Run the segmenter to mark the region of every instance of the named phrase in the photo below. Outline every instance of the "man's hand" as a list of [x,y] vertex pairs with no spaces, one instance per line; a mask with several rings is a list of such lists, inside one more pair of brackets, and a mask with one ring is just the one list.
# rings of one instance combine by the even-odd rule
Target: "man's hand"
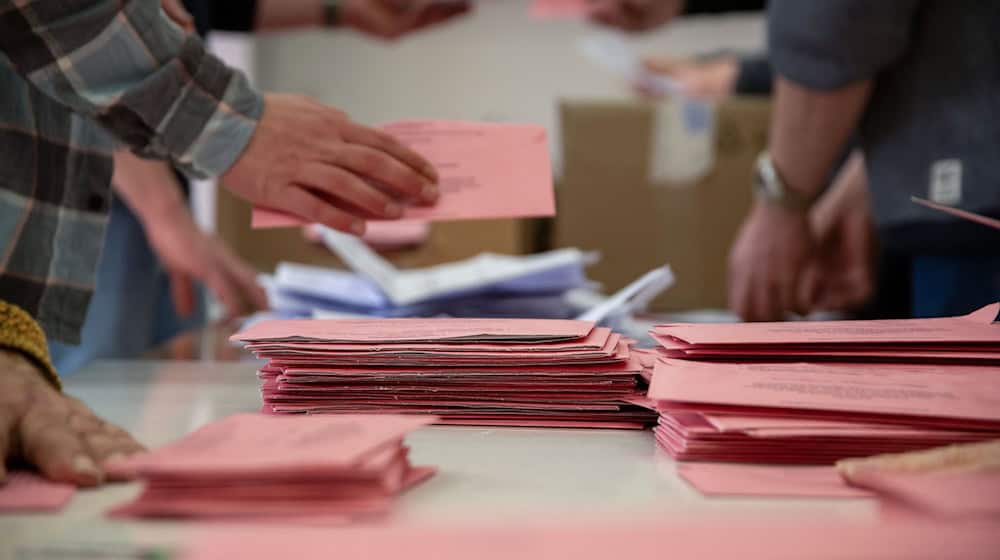
[[89,486],[100,484],[105,479],[104,464],[144,450],[126,431],[100,419],[85,405],[76,399],[62,394],[52,387],[32,363],[19,353],[0,350],[0,452],[5,460],[0,465],[0,483],[6,476],[6,467],[12,462],[22,462],[35,467],[51,480]]
[[173,172],[165,162],[142,159],[124,150],[115,153],[114,188],[140,219],[151,245],[170,276],[173,299],[178,315],[187,317],[195,310],[196,294],[193,282],[199,280],[223,303],[230,319],[268,306],[265,291],[257,284],[255,271],[218,238],[199,229],[181,193],[181,186]]
[[831,188],[818,202],[811,212],[810,217],[811,226],[818,241],[818,254],[812,265],[816,269],[808,274],[818,279],[818,287],[812,307],[819,310],[832,311],[842,311],[854,309],[867,302],[874,290],[874,278],[873,267],[875,244],[863,157],[857,153],[847,162]]
[[590,18],[596,23],[632,32],[647,31],[662,26],[682,14],[685,0],[591,0]]
[[815,251],[815,242],[806,213],[786,209],[758,200],[743,224],[730,255],[729,301],[731,309],[746,321],[772,321],[783,320],[788,312],[806,313],[814,296],[816,278],[804,273]]
[[[685,95],[705,101],[720,101],[732,96],[739,71],[739,61],[734,57],[725,56],[703,61],[699,60],[667,57],[648,58],[643,60],[644,67],[651,72],[667,76],[675,80]],[[651,95],[649,91],[640,91],[640,93]]]
[[238,256],[218,237],[201,231],[191,218],[189,213],[185,213],[179,220],[171,220],[169,216],[163,216],[162,220],[146,223],[147,234],[150,242],[170,276],[172,295],[177,313],[182,317],[188,316],[195,311],[197,294],[194,284],[196,280],[202,282],[223,305],[226,310],[226,321],[254,311],[268,308],[266,293],[256,281],[256,271]]
[[402,216],[404,203],[432,203],[438,198],[437,173],[429,162],[384,132],[354,123],[343,113],[300,95],[268,95],[263,115],[246,149],[234,166],[222,178],[223,185],[236,194],[256,204],[289,213],[309,221],[359,235],[364,234],[366,218],[393,219]]
[[442,22],[469,11],[470,3],[463,0],[457,0],[449,2],[433,2],[426,0],[345,0],[341,7],[341,17],[344,24],[364,33],[385,39],[395,39],[407,33]]

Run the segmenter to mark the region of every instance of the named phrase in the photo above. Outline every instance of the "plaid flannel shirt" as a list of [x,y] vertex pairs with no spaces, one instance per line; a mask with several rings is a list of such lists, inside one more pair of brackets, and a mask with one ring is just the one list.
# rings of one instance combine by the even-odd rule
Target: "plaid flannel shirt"
[[78,341],[93,288],[111,197],[113,135],[142,156],[169,160],[185,173],[198,177],[219,175],[234,163],[248,143],[263,108],[262,98],[249,86],[245,78],[206,52],[199,38],[186,35],[161,12],[159,0],[0,0],[0,298],[24,308],[40,322],[48,336],[73,343]]

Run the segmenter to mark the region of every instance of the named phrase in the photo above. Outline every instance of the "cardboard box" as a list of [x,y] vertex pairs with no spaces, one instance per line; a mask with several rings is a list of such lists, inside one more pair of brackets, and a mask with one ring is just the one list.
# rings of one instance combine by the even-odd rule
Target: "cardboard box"
[[[525,254],[539,250],[539,223],[534,220],[505,220],[465,221],[432,224],[430,239],[421,246],[384,253],[387,258],[397,266],[404,268],[429,266],[471,257],[485,251],[507,254]],[[343,266],[338,258],[324,246],[304,240],[300,228],[250,230],[250,205],[221,187],[217,194],[217,232],[240,255],[261,271],[271,272],[278,262],[285,261],[328,266]]]
[[728,101],[718,106],[715,113],[714,162],[702,176],[686,182],[670,182],[651,178],[653,163],[655,138],[662,136],[655,126],[666,126],[663,107],[652,104],[623,101],[564,100],[560,107],[563,167],[554,232],[556,246],[601,251],[602,261],[588,270],[593,279],[602,282],[607,290],[616,290],[653,267],[669,262],[678,278],[675,286],[652,304],[655,310],[671,311],[725,307],[727,302],[727,263],[729,248],[751,203],[755,159],[765,147],[769,120],[769,102],[765,99],[749,98]]

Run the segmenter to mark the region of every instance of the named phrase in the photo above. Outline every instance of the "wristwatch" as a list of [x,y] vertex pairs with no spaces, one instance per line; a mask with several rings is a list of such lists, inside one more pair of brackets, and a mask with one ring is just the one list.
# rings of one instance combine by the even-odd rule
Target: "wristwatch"
[[323,16],[324,25],[328,27],[336,27],[341,24],[340,1],[338,0],[322,0]]
[[764,151],[757,159],[754,186],[756,197],[765,202],[791,210],[798,211],[806,211],[813,205],[818,195],[807,195],[797,191],[788,189],[774,165],[768,152]]

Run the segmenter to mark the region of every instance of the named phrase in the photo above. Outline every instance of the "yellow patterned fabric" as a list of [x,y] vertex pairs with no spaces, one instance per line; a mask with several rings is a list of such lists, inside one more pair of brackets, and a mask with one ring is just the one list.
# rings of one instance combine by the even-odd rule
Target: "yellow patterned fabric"
[[15,305],[0,300],[0,348],[16,351],[21,353],[33,361],[49,381],[57,388],[61,388],[61,384],[50,359],[45,334],[39,325],[26,311]]

